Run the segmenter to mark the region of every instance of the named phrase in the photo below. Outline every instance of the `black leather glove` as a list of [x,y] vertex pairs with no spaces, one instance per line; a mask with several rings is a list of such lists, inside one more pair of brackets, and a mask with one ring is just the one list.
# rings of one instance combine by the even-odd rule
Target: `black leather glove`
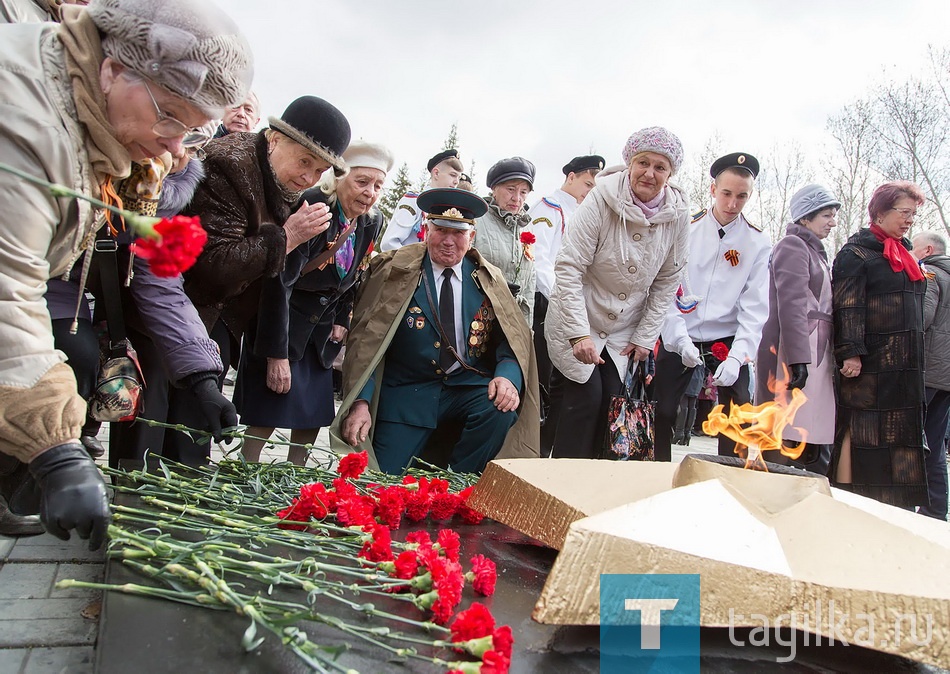
[[106,489],[101,474],[83,446],[77,440],[51,448],[30,461],[29,470],[39,486],[41,493],[40,517],[48,532],[61,539],[68,540],[72,528],[84,539],[89,539],[89,550],[96,550],[103,544],[111,518]]
[[222,429],[236,427],[238,422],[236,407],[219,390],[215,379],[207,378],[198,381],[191,385],[191,391],[197,400],[202,413],[208,423],[208,429],[217,443],[223,439]]
[[808,374],[806,364],[790,364],[790,378],[787,384],[787,390],[798,389],[802,389],[805,385]]

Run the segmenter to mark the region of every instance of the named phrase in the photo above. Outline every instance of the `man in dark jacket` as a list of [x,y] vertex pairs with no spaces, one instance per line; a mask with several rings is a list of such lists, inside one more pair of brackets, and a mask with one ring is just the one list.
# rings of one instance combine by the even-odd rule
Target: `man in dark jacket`
[[947,451],[945,441],[950,413],[950,258],[946,254],[946,242],[943,236],[935,232],[921,232],[913,238],[913,255],[922,262],[927,276],[927,289],[924,304],[925,351],[925,386],[926,402],[925,433],[930,451],[926,458],[927,477],[930,497],[930,506],[921,506],[920,513],[942,520],[947,520],[948,505]]
[[426,241],[382,254],[369,267],[367,281],[356,304],[344,368],[345,399],[330,434],[333,441],[340,438],[352,447],[371,448],[380,470],[398,475],[422,452],[433,432],[449,423],[463,423],[461,438],[453,445],[448,465],[460,472],[481,472],[506,444],[511,456],[538,456],[538,426],[537,377],[531,334],[499,271],[470,248],[476,219],[487,211],[487,204],[473,193],[447,188],[425,191],[419,198],[419,208],[428,213]]

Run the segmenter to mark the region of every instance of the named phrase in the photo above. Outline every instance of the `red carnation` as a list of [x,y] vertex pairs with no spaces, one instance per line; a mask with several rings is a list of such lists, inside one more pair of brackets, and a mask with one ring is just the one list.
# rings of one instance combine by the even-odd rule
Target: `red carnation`
[[506,624],[493,631],[493,650],[499,653],[505,658],[510,660],[512,653],[512,648],[514,642],[511,627]]
[[355,453],[349,453],[340,459],[338,467],[338,471],[342,478],[358,479],[368,465],[368,455],[366,451]]
[[378,499],[375,512],[380,521],[391,529],[396,529],[400,526],[402,515],[406,508],[405,497],[405,490],[400,487],[388,487],[377,490]]
[[138,238],[132,245],[133,252],[138,256],[148,261],[151,272],[158,277],[175,277],[190,268],[199,256],[207,240],[207,234],[201,225],[199,218],[178,215],[171,218],[164,218],[154,226],[154,230],[159,236],[155,238]]
[[432,604],[433,618],[435,622],[442,625],[446,624],[461,601],[464,581],[460,564],[439,556],[439,562],[430,566],[434,588],[438,593],[438,599]]
[[485,653],[482,660],[482,665],[480,669],[480,674],[508,674],[510,665],[510,658],[506,657],[498,651],[493,650]]
[[714,358],[721,362],[726,360],[729,355],[729,349],[722,341],[711,344],[711,352]]
[[457,532],[450,529],[441,529],[438,534],[437,541],[444,555],[450,560],[455,561],[459,561],[460,538]]
[[330,499],[324,483],[311,483],[300,486],[300,506],[308,516],[318,519],[322,519],[328,516]]
[[440,493],[432,496],[430,517],[434,520],[441,521],[451,519],[455,514],[461,502],[460,498],[458,494]]
[[380,525],[374,522],[363,527],[363,531],[371,534],[370,540],[366,541],[363,546],[358,555],[370,561],[376,562],[393,560],[394,556],[391,547],[391,539],[389,530],[386,526]]
[[309,522],[310,518],[304,511],[304,508],[298,508],[299,499],[294,498],[292,503],[289,507],[277,512],[276,516],[282,520],[278,525],[279,528],[291,530],[306,531],[307,526],[302,524],[294,524],[291,522]]
[[449,482],[447,480],[436,478],[426,479],[428,478],[422,478],[420,485],[426,485],[430,494],[448,493],[450,486]]
[[491,560],[483,555],[479,554],[471,558],[472,569],[471,573],[467,576],[473,583],[473,588],[476,593],[485,596],[489,596],[494,593],[497,576],[496,564]]
[[466,503],[474,487],[470,486],[462,490],[459,494],[461,502],[457,512],[464,522],[468,524],[479,524],[485,517],[476,510],[469,507]]
[[396,578],[408,580],[415,577],[418,569],[419,562],[418,553],[414,550],[407,550],[400,553],[395,560],[395,568],[394,575]]
[[361,526],[365,525],[376,524],[374,513],[376,501],[372,497],[361,495],[353,495],[339,502],[337,506],[336,517],[338,522],[344,526]]
[[421,491],[410,493],[406,501],[406,509],[405,513],[408,519],[415,522],[425,519],[429,513],[431,502],[431,498],[428,493]]
[[523,231],[520,235],[520,243],[524,245],[531,245],[536,243],[536,236],[532,232],[528,231]]
[[495,620],[489,609],[480,603],[474,602],[469,609],[459,612],[450,627],[451,635],[451,641],[455,643],[481,638],[492,634],[495,628]]
[[406,534],[406,544],[414,544],[423,549],[427,549],[432,547],[432,541],[428,531],[416,531]]

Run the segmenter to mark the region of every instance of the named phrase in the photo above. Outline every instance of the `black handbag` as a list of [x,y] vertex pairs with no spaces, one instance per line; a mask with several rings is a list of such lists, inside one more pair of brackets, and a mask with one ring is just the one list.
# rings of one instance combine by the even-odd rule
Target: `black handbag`
[[647,400],[644,368],[631,358],[631,363],[626,371],[620,394],[611,396],[608,408],[608,426],[605,452],[608,457],[620,460],[652,461],[656,458],[654,453],[655,441],[655,402]]

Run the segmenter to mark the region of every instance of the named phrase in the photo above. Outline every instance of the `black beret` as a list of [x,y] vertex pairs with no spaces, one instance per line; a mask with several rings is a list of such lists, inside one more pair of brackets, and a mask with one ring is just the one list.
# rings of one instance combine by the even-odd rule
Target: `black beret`
[[422,192],[417,199],[418,208],[428,214],[428,220],[440,226],[463,230],[473,229],[475,219],[484,215],[488,209],[488,205],[482,198],[470,191],[454,188],[434,188]]
[[489,170],[487,176],[487,184],[490,189],[500,183],[517,179],[525,180],[529,185],[532,190],[535,177],[535,167],[533,163],[528,160],[521,157],[511,157],[496,162]]
[[725,170],[731,168],[735,168],[742,169],[749,172],[753,178],[757,177],[760,169],[758,160],[753,156],[747,153],[738,152],[723,156],[713,162],[710,168],[710,175],[714,179]]
[[427,164],[427,171],[431,172],[438,164],[450,158],[459,159],[459,152],[455,149],[448,149],[437,154],[430,159]]
[[605,161],[603,157],[596,155],[582,156],[575,157],[562,168],[562,172],[566,176],[572,173],[578,173],[589,170],[602,170],[605,165]]

